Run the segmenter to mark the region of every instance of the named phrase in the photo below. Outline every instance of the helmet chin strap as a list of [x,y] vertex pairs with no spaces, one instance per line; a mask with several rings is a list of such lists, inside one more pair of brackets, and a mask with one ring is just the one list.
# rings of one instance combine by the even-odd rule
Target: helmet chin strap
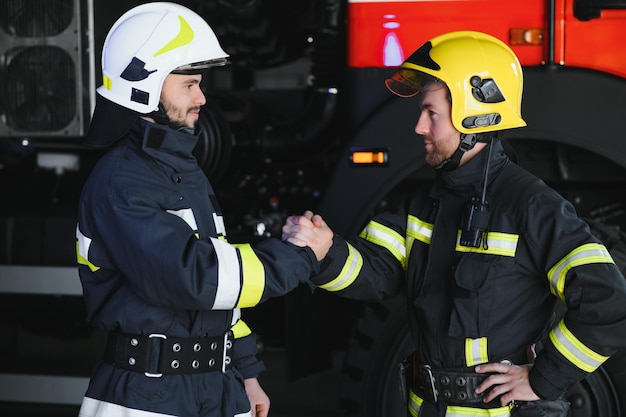
[[460,139],[461,137],[460,145],[452,156],[452,157],[445,160],[442,163],[435,167],[436,170],[451,171],[457,168],[459,165],[463,155],[468,151],[471,150],[478,141],[479,134],[461,134]]
[[156,110],[146,116],[151,118],[158,124],[162,125],[166,125],[170,127],[175,130],[183,131],[190,134],[194,134],[196,128],[191,128],[187,126],[183,125],[179,123],[172,123],[163,104],[160,101]]
[[459,146],[451,158],[446,159],[442,163],[435,167],[436,170],[451,171],[458,167],[463,156],[466,152],[470,150],[479,142],[488,142],[492,138],[496,138],[498,134],[495,132],[485,132],[487,133],[467,134],[461,134],[460,138],[461,140]]
[[166,110],[161,102],[159,102],[158,107],[157,109],[147,115],[147,117],[149,117],[153,119],[157,124],[165,125],[169,125],[170,124],[170,120],[168,115],[167,114]]

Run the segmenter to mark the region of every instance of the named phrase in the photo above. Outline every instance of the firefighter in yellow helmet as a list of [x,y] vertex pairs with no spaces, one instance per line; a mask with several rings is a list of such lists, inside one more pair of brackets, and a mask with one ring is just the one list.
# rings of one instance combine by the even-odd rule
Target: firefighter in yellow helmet
[[[322,240],[333,241],[320,273],[312,279],[319,288],[343,296],[372,302],[402,294],[407,298],[409,328],[417,350],[408,358],[407,397],[409,413],[415,417],[525,416],[566,417],[569,405],[564,396],[568,388],[599,368],[614,352],[626,346],[626,281],[604,245],[591,232],[587,224],[577,216],[572,205],[543,182],[514,163],[507,157],[500,140],[501,130],[526,126],[520,112],[523,80],[519,61],[505,43],[485,33],[463,31],[440,35],[421,46],[385,81],[389,90],[402,97],[415,97],[420,113],[414,131],[424,139],[427,163],[435,169],[436,179],[431,186],[419,190],[395,211],[378,214],[368,222],[358,236],[348,240],[334,234],[320,216],[309,211],[289,218],[283,228],[283,239],[301,245]],[[563,301],[567,307],[565,315],[554,320],[557,303]]]
[[256,379],[265,366],[256,358],[256,336],[241,318],[241,308],[254,306],[270,297],[280,296],[307,281],[316,262],[313,252],[271,238],[255,246],[228,243],[223,217],[211,186],[192,154],[201,129],[197,125],[200,109],[207,102],[200,86],[203,70],[227,64],[227,57],[211,28],[197,13],[175,3],[155,2],[135,7],[121,16],[109,31],[103,49],[102,66],[103,84],[98,90],[97,104],[86,141],[90,145],[109,148],[92,171],[81,194],[76,233],[77,257],[88,321],[109,333],[101,362],[95,367],[80,410],[80,417],[159,416],[268,417],[269,399]]
[[483,133],[527,126],[521,116],[521,105],[523,85],[523,75],[518,59],[507,45],[498,39],[482,33],[465,31],[445,34],[426,43],[414,52],[385,82],[389,90],[401,97],[411,97],[430,87],[444,86],[449,90],[451,106],[451,123],[461,134],[461,143],[458,150],[445,164],[445,169],[453,169],[458,166],[463,153],[471,149],[477,141],[486,142],[490,136]]

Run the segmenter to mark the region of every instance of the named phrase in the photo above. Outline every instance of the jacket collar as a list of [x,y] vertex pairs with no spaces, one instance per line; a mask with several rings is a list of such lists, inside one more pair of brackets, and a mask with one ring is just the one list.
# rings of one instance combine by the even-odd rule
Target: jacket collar
[[[444,193],[452,191],[473,194],[481,191],[483,183],[485,166],[489,155],[489,144],[465,164],[451,171],[436,170],[436,179],[432,194],[434,196],[439,196]],[[497,174],[507,162],[508,158],[499,139],[494,139],[490,160],[488,181],[494,178]]]
[[196,134],[190,134],[182,130],[176,130],[166,125],[152,123],[140,118],[134,126],[129,134],[130,138],[141,145],[141,149],[151,157],[172,167],[177,170],[189,170],[193,168],[197,165],[193,151],[197,143],[199,135],[199,128]]

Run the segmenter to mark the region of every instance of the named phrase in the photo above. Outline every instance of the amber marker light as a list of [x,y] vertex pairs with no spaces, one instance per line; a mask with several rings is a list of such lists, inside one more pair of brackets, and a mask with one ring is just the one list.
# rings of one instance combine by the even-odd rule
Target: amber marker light
[[388,161],[388,151],[383,149],[352,149],[351,152],[350,158],[353,165],[364,166],[374,166],[387,165]]
[[541,45],[543,42],[543,32],[541,28],[511,28],[509,33],[510,45],[516,46],[529,45]]

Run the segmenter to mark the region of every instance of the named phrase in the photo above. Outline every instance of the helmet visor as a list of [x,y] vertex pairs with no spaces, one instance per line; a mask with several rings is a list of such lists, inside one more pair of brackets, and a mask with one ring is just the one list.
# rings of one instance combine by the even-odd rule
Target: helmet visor
[[196,74],[200,73],[206,69],[221,66],[225,66],[231,62],[226,58],[218,58],[205,61],[198,62],[180,66],[174,69],[171,73],[178,74],[185,74],[187,75],[192,74]]
[[429,85],[434,82],[438,81],[436,78],[422,72],[406,68],[399,68],[385,80],[386,87],[393,93],[401,97],[406,98],[413,97],[425,89]]

